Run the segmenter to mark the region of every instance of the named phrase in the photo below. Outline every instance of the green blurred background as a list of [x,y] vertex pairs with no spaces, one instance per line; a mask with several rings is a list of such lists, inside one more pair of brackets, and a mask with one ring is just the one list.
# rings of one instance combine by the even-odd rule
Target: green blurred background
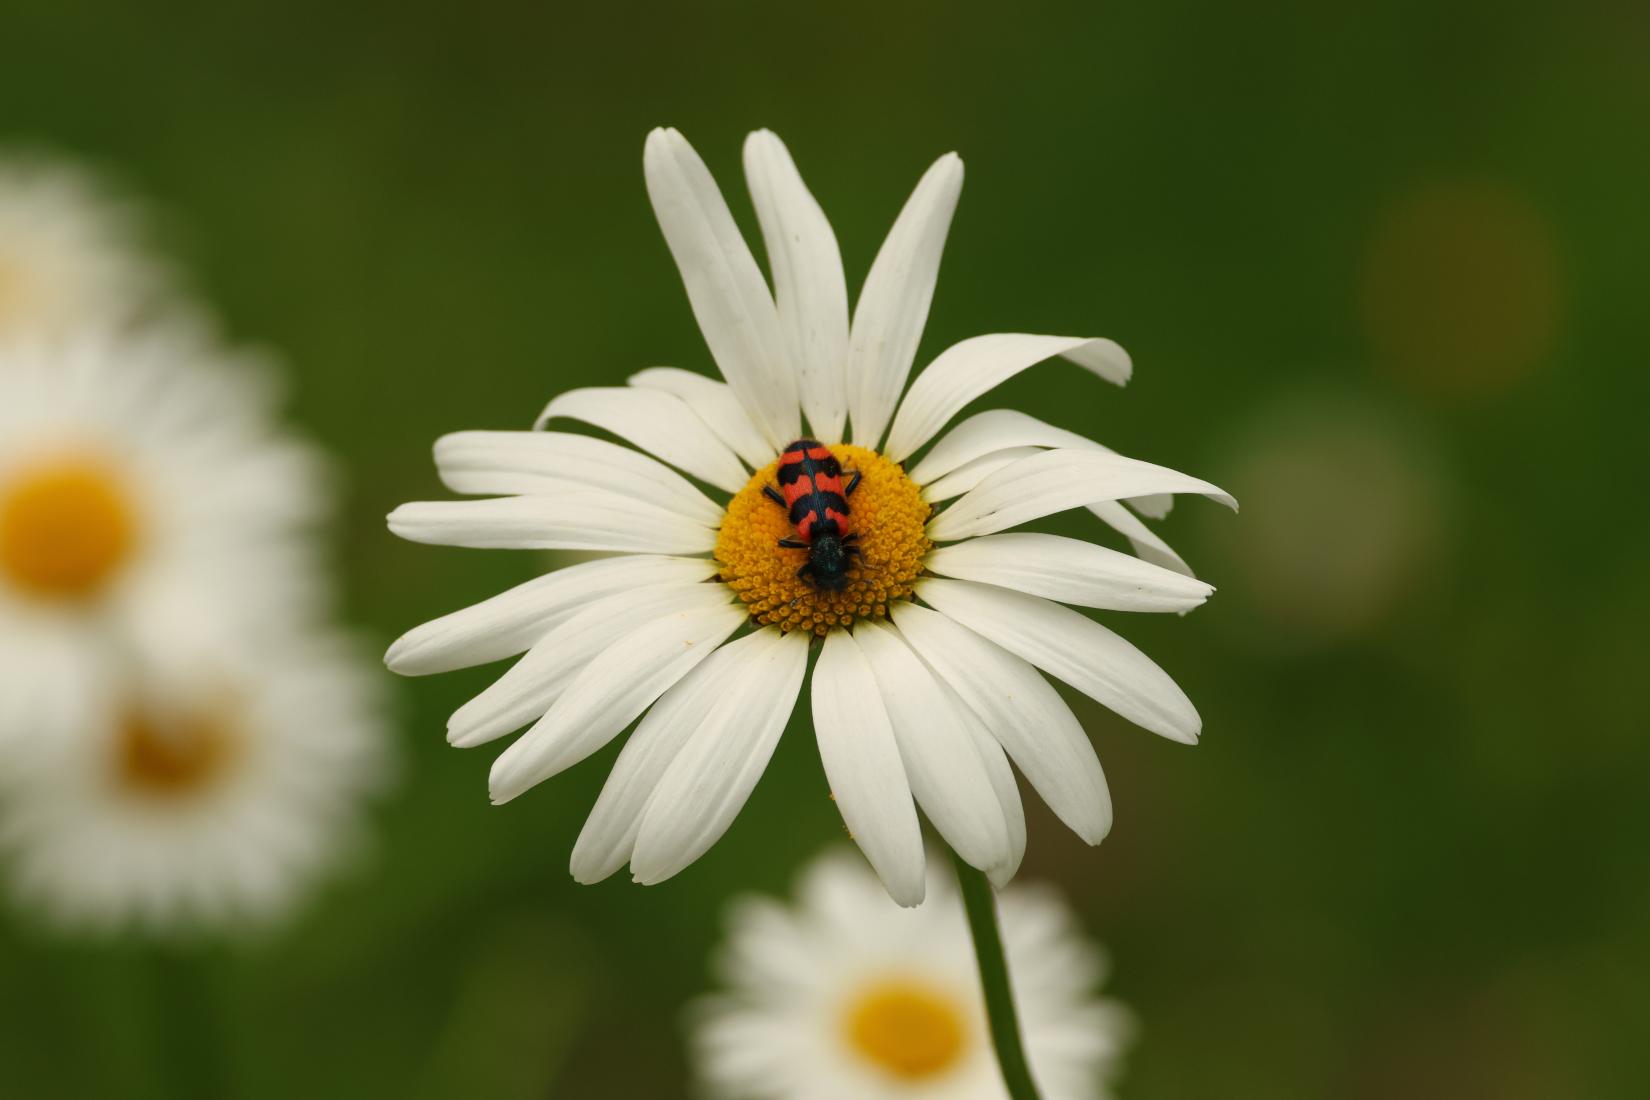
[[[671,123],[694,140],[752,227],[737,168],[743,133],[767,125],[784,136],[838,231],[853,287],[925,164],[956,148],[970,171],[921,357],[982,331],[1106,334],[1135,354],[1137,379],[1123,392],[1051,364],[990,397],[1218,482],[1244,501],[1240,517],[1185,499],[1162,529],[1220,594],[1189,618],[1107,616],[1177,677],[1206,717],[1195,751],[1149,737],[1081,700],[1117,800],[1116,831],[1090,851],[1037,807],[1025,875],[1059,882],[1116,957],[1114,986],[1144,1026],[1121,1090],[1125,1097],[1632,1097],[1650,1090],[1650,711],[1645,702],[1643,457],[1645,257],[1650,250],[1650,8],[1625,0],[1575,4],[992,5],[353,6],[293,0],[135,5],[10,0],[4,17],[0,139],[87,157],[157,206],[166,243],[237,339],[276,347],[292,364],[295,421],[334,450],[348,483],[338,547],[350,614],[376,643],[541,569],[535,554],[431,549],[392,540],[381,517],[400,501],[438,497],[429,444],[453,428],[526,426],[552,393],[658,364],[711,367],[644,196],[639,155],[648,128]],[[276,937],[170,959],[134,945],[61,942],[15,913],[0,917],[0,1090],[8,1097],[168,1097],[179,1048],[243,1097],[671,1097],[685,1094],[680,1022],[732,894],[788,889],[798,863],[841,833],[805,722],[795,723],[747,809],[712,853],[668,885],[575,887],[565,861],[614,749],[502,809],[485,798],[490,751],[447,748],[443,719],[497,669],[396,684],[407,768],[362,865]],[[179,968],[194,971],[213,1012],[189,1018],[169,1009]]]

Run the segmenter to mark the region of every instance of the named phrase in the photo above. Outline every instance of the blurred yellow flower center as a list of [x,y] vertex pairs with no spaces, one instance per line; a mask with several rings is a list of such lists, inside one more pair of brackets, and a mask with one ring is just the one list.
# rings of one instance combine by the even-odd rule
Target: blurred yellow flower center
[[872,986],[849,1003],[845,1024],[850,1045],[859,1055],[897,1077],[913,1081],[937,1076],[955,1067],[965,1052],[967,1029],[961,1005],[953,994],[915,981],[897,980]]
[[153,798],[176,798],[200,791],[221,776],[236,754],[237,740],[221,714],[205,713],[162,715],[138,708],[127,713],[119,726],[115,754],[117,784],[130,793]]
[[95,595],[129,558],[136,542],[136,521],[126,491],[115,473],[105,463],[81,458],[69,458],[36,466],[0,488],[0,578],[32,595],[54,599],[80,599]]
[[909,597],[931,543],[923,531],[931,509],[900,466],[865,448],[843,444],[829,447],[841,465],[844,489],[856,471],[862,478],[848,501],[850,525],[860,552],[850,563],[845,588],[829,591],[797,573],[809,560],[809,550],[778,546],[779,539],[798,537],[786,509],[765,495],[764,487],[777,487],[778,460],[756,472],[750,483],[731,499],[714,549],[723,580],[738,594],[758,623],[823,635],[834,627],[847,627],[860,618],[885,617],[889,602]]

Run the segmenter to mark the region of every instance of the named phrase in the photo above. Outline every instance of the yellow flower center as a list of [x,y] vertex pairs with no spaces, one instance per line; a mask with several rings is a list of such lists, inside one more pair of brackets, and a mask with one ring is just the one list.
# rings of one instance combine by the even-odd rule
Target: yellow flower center
[[885,981],[866,990],[849,1003],[845,1021],[847,1037],[854,1051],[888,1073],[908,1081],[931,1078],[954,1068],[961,1060],[967,1044],[968,1032],[962,1005],[954,994],[918,981],[902,980]]
[[239,744],[232,729],[221,714],[202,712],[164,715],[138,707],[125,714],[118,729],[115,750],[115,774],[118,785],[130,794],[159,799],[179,798],[201,791],[222,775],[235,756]]
[[82,599],[95,595],[130,557],[136,541],[136,521],[126,490],[114,472],[103,462],[81,458],[69,458],[38,465],[0,489],[0,577],[33,596],[63,600]]
[[931,544],[923,530],[931,509],[901,467],[872,451],[843,443],[829,448],[841,464],[844,490],[856,471],[862,478],[848,501],[850,527],[860,553],[850,563],[845,588],[830,592],[797,572],[809,559],[809,550],[778,546],[779,539],[798,537],[786,510],[764,494],[764,487],[777,487],[778,460],[756,472],[751,481],[730,501],[714,551],[724,581],[738,594],[758,623],[825,635],[832,627],[847,627],[860,618],[885,617],[890,601],[909,597]]

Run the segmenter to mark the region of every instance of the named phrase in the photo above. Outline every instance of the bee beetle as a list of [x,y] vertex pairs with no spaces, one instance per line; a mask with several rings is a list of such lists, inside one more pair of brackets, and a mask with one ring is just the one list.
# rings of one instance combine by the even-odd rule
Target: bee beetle
[[786,446],[777,469],[779,489],[765,485],[764,494],[785,510],[798,536],[778,539],[778,546],[809,550],[808,561],[796,572],[825,591],[840,591],[847,587],[850,559],[862,553],[851,527],[848,500],[859,484],[861,473],[854,471],[844,489],[840,462],[824,445],[811,439],[800,439]]

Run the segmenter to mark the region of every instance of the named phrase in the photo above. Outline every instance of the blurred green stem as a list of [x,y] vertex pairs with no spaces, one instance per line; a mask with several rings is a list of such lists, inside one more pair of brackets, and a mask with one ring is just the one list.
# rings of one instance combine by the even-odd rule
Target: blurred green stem
[[220,1031],[211,993],[207,959],[199,948],[184,944],[158,944],[150,949],[150,977],[154,1055],[164,1094],[169,1100],[219,1100],[231,1096],[225,1074]]
[[992,1039],[1000,1069],[1011,1100],[1041,1100],[1024,1052],[1005,953],[998,925],[995,893],[985,874],[966,863],[953,852],[953,860],[975,949]]

